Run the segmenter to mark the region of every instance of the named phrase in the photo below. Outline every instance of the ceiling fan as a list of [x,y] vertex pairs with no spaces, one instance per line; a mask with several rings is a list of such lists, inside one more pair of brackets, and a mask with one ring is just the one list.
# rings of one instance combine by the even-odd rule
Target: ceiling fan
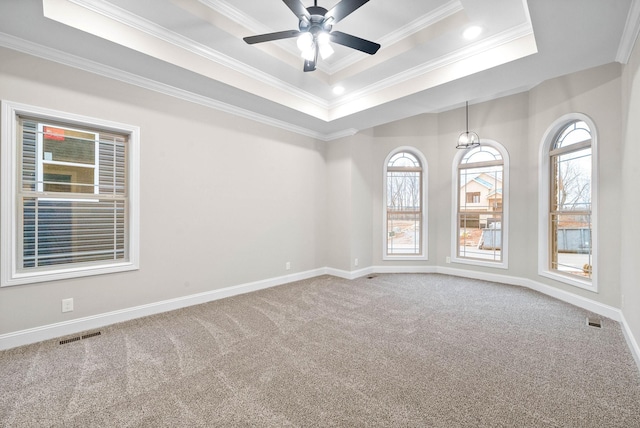
[[340,21],[369,1],[370,0],[342,0],[330,10],[317,6],[317,0],[314,0],[314,5],[306,8],[300,0],[282,0],[299,19],[299,30],[291,30],[246,37],[242,39],[248,44],[252,44],[297,37],[297,44],[305,60],[304,65],[304,72],[315,71],[319,54],[323,59],[334,53],[329,41],[373,55],[378,51],[381,45],[352,35],[332,30],[333,25]]

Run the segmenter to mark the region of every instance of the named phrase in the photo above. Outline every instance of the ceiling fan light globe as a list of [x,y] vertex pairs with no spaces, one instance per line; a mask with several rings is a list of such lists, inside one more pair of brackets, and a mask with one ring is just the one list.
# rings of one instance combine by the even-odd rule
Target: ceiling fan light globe
[[312,43],[310,47],[306,49],[301,52],[301,57],[306,60],[309,61],[314,61],[315,55],[315,47],[313,43]]
[[328,32],[322,31],[317,34],[317,40],[320,45],[328,45],[330,41],[330,35]]
[[304,55],[304,52],[312,49],[313,47],[313,37],[311,33],[307,32],[305,32],[300,35],[297,40],[297,46]]
[[328,43],[326,44],[319,44],[319,52],[322,59],[326,59],[330,57],[334,52],[334,50]]

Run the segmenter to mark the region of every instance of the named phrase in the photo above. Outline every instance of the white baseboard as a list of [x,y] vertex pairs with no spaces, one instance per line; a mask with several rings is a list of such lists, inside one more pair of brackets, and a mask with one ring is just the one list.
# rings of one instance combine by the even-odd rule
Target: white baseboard
[[339,269],[331,268],[326,267],[325,270],[325,274],[326,274],[350,280],[358,278],[362,276],[368,275],[374,272],[374,269],[371,267],[361,269],[354,271],[347,271]]
[[559,289],[530,279],[499,274],[444,267],[437,267],[437,273],[447,274],[455,276],[471,278],[513,285],[521,286],[532,289],[541,293],[605,317],[621,322],[623,317],[620,309],[568,292]]
[[269,279],[209,291],[124,309],[47,325],[0,335],[0,350],[7,349],[95,329],[109,325],[142,317],[165,312],[259,290],[319,276],[327,273],[325,268],[312,270]]
[[502,283],[526,287],[621,323],[629,347],[640,370],[640,348],[624,318],[622,312],[618,309],[529,279],[498,274],[439,266],[372,266],[354,271],[348,271],[326,267],[249,283],[214,290],[96,315],[4,334],[0,336],[0,350],[12,348],[98,328],[117,323],[220,299],[328,274],[349,280],[374,273],[438,273]]
[[638,343],[635,339],[629,327],[623,313],[620,318],[622,318],[621,323],[624,335],[635,361],[638,368],[640,371],[640,347]]

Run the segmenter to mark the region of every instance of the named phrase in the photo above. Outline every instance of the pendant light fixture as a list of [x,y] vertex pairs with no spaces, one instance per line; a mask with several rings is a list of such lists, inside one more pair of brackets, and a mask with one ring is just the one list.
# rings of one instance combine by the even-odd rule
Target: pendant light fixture
[[469,131],[469,121],[468,100],[466,103],[466,132],[461,133],[458,139],[456,149],[467,149],[476,147],[480,146],[480,140],[478,134]]

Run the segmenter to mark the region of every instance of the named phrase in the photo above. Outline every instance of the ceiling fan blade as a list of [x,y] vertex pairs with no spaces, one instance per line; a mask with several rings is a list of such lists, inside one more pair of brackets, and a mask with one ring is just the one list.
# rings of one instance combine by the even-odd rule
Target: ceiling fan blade
[[381,46],[380,44],[369,41],[361,38],[337,31],[332,31],[330,34],[330,40],[335,43],[345,46],[367,53],[371,55],[375,54]]
[[326,13],[324,17],[333,17],[333,21],[332,24],[336,23],[343,19],[369,1],[370,0],[342,0]]
[[296,16],[301,19],[303,16],[310,19],[310,15],[301,0],[282,0]]
[[283,31],[253,36],[244,37],[243,39],[246,43],[251,44],[259,43],[296,37],[300,35],[300,31],[294,30],[286,30],[288,31]]

